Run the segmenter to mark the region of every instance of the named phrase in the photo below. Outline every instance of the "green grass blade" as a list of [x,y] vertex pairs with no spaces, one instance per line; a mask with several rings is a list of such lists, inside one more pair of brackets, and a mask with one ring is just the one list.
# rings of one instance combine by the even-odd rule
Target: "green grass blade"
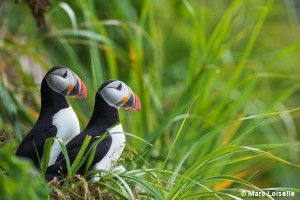
[[51,149],[53,142],[56,139],[54,138],[47,138],[44,145],[43,155],[41,169],[41,173],[42,177],[44,177],[47,169],[50,158]]
[[85,156],[86,150],[86,149],[88,146],[90,142],[91,138],[91,136],[89,135],[87,135],[76,157],[76,158],[72,164],[71,167],[70,171],[67,173],[70,173],[70,176],[73,176],[81,166],[83,164],[82,161],[83,156]]
[[108,136],[105,132],[104,134],[103,134],[98,138],[97,139],[92,145],[88,151],[87,154],[88,154],[88,158],[86,163],[85,172],[87,172],[90,168],[94,158],[97,146],[100,142]]
[[64,2],[62,2],[59,4],[62,9],[67,13],[70,19],[73,29],[76,30],[77,28],[77,22],[75,14],[71,7],[69,6],[70,5]]
[[161,170],[164,169],[167,162],[177,141],[179,137],[183,127],[187,118],[192,107],[194,103],[198,97],[196,97],[190,106],[182,122],[178,131],[172,144],[168,153],[164,162],[161,167]]
[[145,189],[149,192],[151,196],[155,197],[155,199],[163,200],[164,199],[158,191],[145,181],[143,179],[133,176],[127,175],[123,175],[121,176],[130,180],[139,185]]
[[128,199],[127,196],[126,196],[121,192],[114,188],[115,187],[110,186],[107,184],[100,182],[95,182],[94,184],[109,191],[110,192],[116,197],[120,198],[121,199],[127,200]]

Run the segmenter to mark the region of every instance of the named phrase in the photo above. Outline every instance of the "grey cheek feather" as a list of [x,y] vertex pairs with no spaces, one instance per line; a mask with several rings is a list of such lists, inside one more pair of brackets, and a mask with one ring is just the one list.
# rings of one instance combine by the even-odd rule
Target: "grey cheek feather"
[[68,71],[68,76],[66,77],[69,83],[69,86],[71,84],[75,86],[77,78],[75,74],[70,71]]
[[68,85],[74,85],[75,79],[74,81],[74,76],[70,76],[70,74],[68,77],[64,78],[58,75],[48,75],[46,78],[46,80],[50,88],[56,92],[60,93],[64,95],[66,95],[70,92],[67,89]]
[[107,87],[109,88],[104,88],[99,92],[100,94],[107,103],[111,106],[116,107],[114,108],[119,108],[121,100],[125,97],[128,96],[123,92],[125,91],[120,91],[114,88],[111,88]]
[[45,78],[46,80],[46,81],[51,89],[56,92],[61,93],[62,90],[60,90],[60,84],[59,86],[58,76],[56,75],[49,75]]
[[122,82],[118,81],[114,81],[112,82],[106,86],[104,87],[107,88],[115,88]]
[[116,90],[112,88],[105,88],[101,90],[100,94],[105,101],[111,106],[116,107],[114,108],[118,108],[118,106],[116,105],[118,101],[117,101],[116,97],[112,94],[114,92],[111,90]]

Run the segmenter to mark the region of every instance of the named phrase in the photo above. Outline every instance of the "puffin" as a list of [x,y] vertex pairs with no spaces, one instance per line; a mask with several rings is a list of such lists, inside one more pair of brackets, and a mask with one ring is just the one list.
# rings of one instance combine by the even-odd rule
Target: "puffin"
[[[66,96],[77,98],[85,99],[87,95],[86,87],[84,83],[76,74],[66,67],[62,66],[55,66],[49,70],[42,80],[40,91],[41,97],[41,107],[38,119],[33,127],[24,138],[21,142],[16,152],[17,156],[32,160],[36,168],[40,169],[40,161],[43,156],[44,145],[47,138],[54,137],[60,138],[65,144],[80,133],[80,127],[78,119],[74,111],[68,102]],[[51,147],[50,160],[48,165],[53,164],[60,152],[59,143],[55,140]]]
[[[103,170],[110,170],[119,158],[125,146],[126,139],[120,120],[118,111],[120,107],[127,110],[133,110],[140,111],[141,107],[140,101],[138,97],[126,84],[119,80],[106,80],[100,87],[96,94],[95,101],[94,110],[89,122],[84,130],[70,141],[66,146],[71,166],[75,159],[87,135],[91,137],[91,139],[85,150],[86,154],[91,146],[98,138],[103,136],[103,134],[107,134],[105,138],[97,145],[90,169]],[[47,168],[46,174],[45,178],[50,182],[55,176],[59,181],[66,177],[68,173],[65,158],[61,152],[55,163]],[[83,164],[76,173],[82,175],[85,173],[86,163]]]

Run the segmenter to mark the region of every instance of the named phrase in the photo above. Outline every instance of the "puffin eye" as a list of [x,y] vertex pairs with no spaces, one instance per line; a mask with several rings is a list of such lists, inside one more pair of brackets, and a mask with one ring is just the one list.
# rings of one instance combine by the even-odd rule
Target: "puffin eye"
[[67,76],[67,71],[65,71],[65,73],[61,76],[64,78],[68,77]]
[[118,87],[114,88],[116,89],[120,91],[121,91],[122,87],[122,83],[120,83]]

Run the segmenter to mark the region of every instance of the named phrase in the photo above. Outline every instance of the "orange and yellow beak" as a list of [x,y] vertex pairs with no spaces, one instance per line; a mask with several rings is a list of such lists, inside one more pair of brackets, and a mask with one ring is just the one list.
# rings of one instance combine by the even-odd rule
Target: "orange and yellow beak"
[[76,82],[74,86],[70,85],[68,88],[69,92],[70,91],[68,95],[69,96],[73,98],[77,98],[86,99],[87,95],[87,92],[86,87],[83,81],[77,76],[76,77]]

